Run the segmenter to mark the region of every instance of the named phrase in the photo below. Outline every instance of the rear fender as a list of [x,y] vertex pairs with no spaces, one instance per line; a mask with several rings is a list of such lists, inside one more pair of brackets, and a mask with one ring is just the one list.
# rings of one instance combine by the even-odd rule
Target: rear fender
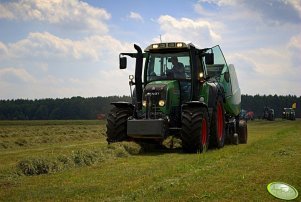
[[209,118],[210,117],[212,117],[213,108],[215,107],[217,98],[219,96],[221,96],[224,103],[225,103],[225,99],[223,87],[220,85],[216,83],[210,82],[209,84],[208,82],[209,88],[208,105]]
[[216,83],[209,83],[207,84],[211,87],[209,87],[209,92],[208,107],[213,107],[215,104],[217,96],[221,96],[223,100],[224,103],[225,101],[224,90],[222,86]]
[[209,108],[213,108],[213,106],[215,105],[217,94],[218,96],[218,85],[217,87],[216,83],[208,83],[209,87],[208,105]]

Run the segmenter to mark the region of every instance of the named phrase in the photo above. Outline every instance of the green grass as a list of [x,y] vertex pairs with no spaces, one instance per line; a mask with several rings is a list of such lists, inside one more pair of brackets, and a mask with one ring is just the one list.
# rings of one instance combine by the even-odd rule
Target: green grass
[[[246,145],[227,145],[221,150],[211,150],[203,154],[184,154],[178,149],[154,149],[146,153],[132,152],[139,155],[130,155],[128,151],[137,149],[137,145],[118,144],[108,147],[105,140],[105,122],[96,121],[6,121],[0,122],[0,145],[6,145],[6,147],[0,146],[0,201],[64,201],[68,200],[93,201],[275,201],[276,199],[267,192],[266,185],[273,181],[282,181],[292,185],[301,193],[301,120],[294,121],[278,120],[273,122],[261,121],[248,122],[249,139]],[[46,174],[27,176],[18,172],[18,164],[22,161],[40,159],[44,160],[44,164],[56,162],[61,155],[69,159],[64,168],[55,170]],[[82,163],[76,164],[74,159],[79,158],[78,162],[88,157],[92,153],[92,163]]]

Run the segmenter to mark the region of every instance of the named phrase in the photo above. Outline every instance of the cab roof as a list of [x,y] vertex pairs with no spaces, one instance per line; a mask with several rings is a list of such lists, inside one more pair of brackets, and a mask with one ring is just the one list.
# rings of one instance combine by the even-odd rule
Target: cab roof
[[168,51],[174,51],[187,50],[191,48],[192,45],[194,48],[194,45],[190,43],[191,44],[187,44],[183,42],[168,42],[166,43],[155,43],[148,46],[144,51],[147,52],[161,52],[165,50]]

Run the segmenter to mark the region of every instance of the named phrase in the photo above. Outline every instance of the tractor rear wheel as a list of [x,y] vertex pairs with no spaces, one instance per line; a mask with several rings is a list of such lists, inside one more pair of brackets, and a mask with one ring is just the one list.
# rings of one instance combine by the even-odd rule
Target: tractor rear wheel
[[246,121],[242,120],[239,121],[238,131],[239,143],[243,144],[247,144],[248,133],[247,130],[247,125]]
[[209,124],[208,111],[206,107],[202,106],[201,107],[197,106],[195,107],[187,107],[183,108],[182,115],[182,129],[181,133],[182,145],[183,151],[189,153],[201,152],[205,152],[208,148],[209,140]]
[[225,138],[225,118],[224,111],[223,100],[221,96],[218,96],[214,107],[213,108],[212,116],[211,120],[210,129],[210,145],[212,145],[214,147],[221,148],[224,146]]
[[133,112],[131,108],[122,108],[114,107],[109,113],[107,119],[107,125],[106,123],[107,130],[106,135],[107,133],[107,141],[108,143],[117,142],[123,141],[128,139],[127,134],[127,118],[133,114]]

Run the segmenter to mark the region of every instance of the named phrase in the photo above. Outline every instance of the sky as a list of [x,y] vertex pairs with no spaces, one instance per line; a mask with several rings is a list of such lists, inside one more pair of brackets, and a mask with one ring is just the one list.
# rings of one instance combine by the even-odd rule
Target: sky
[[17,99],[66,98],[75,96],[90,97],[118,95],[130,95],[128,83],[128,76],[134,73],[134,63],[130,61],[127,69],[119,71],[119,52],[135,52],[133,45],[137,44],[144,49],[150,44],[160,42],[160,37],[163,42],[178,41],[192,43],[199,48],[212,47],[220,44],[228,64],[234,64],[238,78],[242,94],[257,95],[301,95],[301,0],[295,0],[162,0],[143,1],[139,0],[50,0],[0,0],[0,99]]

